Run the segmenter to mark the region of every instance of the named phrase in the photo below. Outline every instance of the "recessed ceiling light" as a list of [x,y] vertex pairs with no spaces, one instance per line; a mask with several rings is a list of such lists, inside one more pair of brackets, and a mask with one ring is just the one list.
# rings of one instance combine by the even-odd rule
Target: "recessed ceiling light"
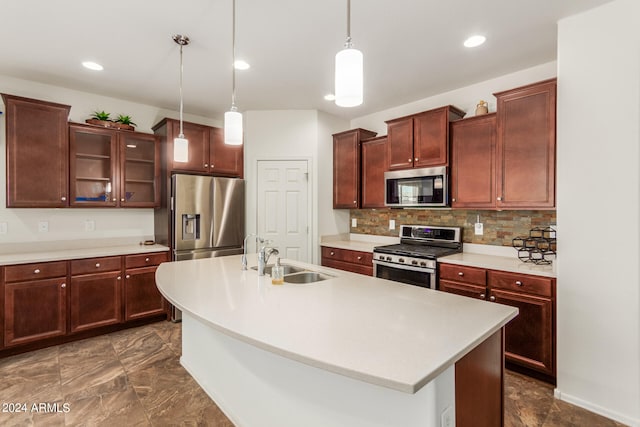
[[234,68],[237,70],[246,70],[250,68],[250,64],[243,60],[236,60],[234,63]]
[[476,47],[481,45],[486,41],[486,37],[481,35],[474,35],[465,40],[464,45],[466,47]]
[[81,64],[86,68],[92,70],[99,71],[103,70],[103,66],[97,63],[90,61],[86,61]]
[[328,101],[335,101],[335,95],[333,94],[328,94],[324,96],[324,99]]

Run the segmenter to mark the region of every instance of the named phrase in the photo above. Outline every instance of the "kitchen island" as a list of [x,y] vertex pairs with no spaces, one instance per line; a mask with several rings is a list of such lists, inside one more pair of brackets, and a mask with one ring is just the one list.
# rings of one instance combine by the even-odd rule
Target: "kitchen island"
[[[256,270],[241,271],[240,256],[164,263],[156,272],[157,287],[165,297],[183,312],[183,351],[181,363],[237,426],[441,426],[441,417],[454,423],[454,413],[460,424],[461,412],[472,412],[476,422],[484,418],[477,411],[493,404],[487,425],[500,425],[502,417],[502,327],[517,314],[517,309],[390,281],[292,261],[282,262],[333,276],[327,280],[305,284],[272,285],[269,276],[258,276]],[[255,256],[248,265],[256,265]],[[474,407],[466,407],[471,400]]]

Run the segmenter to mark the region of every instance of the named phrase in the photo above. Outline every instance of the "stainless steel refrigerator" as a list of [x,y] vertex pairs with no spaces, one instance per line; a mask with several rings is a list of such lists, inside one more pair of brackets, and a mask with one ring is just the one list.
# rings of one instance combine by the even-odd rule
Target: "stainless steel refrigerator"
[[[179,174],[174,174],[165,188],[162,204],[155,212],[155,238],[158,243],[170,245],[173,261],[189,260],[239,254],[243,253],[243,240],[245,232],[245,182],[241,179]],[[181,311],[171,306],[171,321],[181,321]]]

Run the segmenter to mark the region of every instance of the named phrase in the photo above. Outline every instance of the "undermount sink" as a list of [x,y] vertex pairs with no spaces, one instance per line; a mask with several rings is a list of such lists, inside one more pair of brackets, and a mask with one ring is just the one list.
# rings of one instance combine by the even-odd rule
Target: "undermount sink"
[[[281,264],[281,267],[283,267],[283,274],[285,275],[298,272],[305,271],[303,270],[305,269],[286,264]],[[264,271],[265,274],[271,275],[271,271],[274,265],[275,264],[269,264],[265,266]],[[259,268],[256,266],[250,267],[254,270],[256,270]]]
[[326,280],[332,278],[333,276],[316,272],[305,271],[301,272],[287,275],[284,276],[284,282],[289,283],[300,284],[311,283]]

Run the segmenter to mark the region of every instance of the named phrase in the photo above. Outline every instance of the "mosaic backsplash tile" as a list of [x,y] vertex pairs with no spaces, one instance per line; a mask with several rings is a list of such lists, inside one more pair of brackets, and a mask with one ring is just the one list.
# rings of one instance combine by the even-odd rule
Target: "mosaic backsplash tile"
[[[524,211],[503,211],[432,209],[359,209],[350,211],[350,219],[357,219],[357,227],[351,227],[350,232],[354,233],[391,236],[399,236],[400,225],[425,225],[458,226],[463,228],[463,242],[472,243],[502,246],[511,246],[513,238],[520,236],[528,236],[530,229],[537,227],[546,227],[556,223],[556,212],[532,210]],[[474,235],[474,226],[478,214],[484,226],[484,235]],[[389,220],[396,220],[396,230],[389,230]]]

